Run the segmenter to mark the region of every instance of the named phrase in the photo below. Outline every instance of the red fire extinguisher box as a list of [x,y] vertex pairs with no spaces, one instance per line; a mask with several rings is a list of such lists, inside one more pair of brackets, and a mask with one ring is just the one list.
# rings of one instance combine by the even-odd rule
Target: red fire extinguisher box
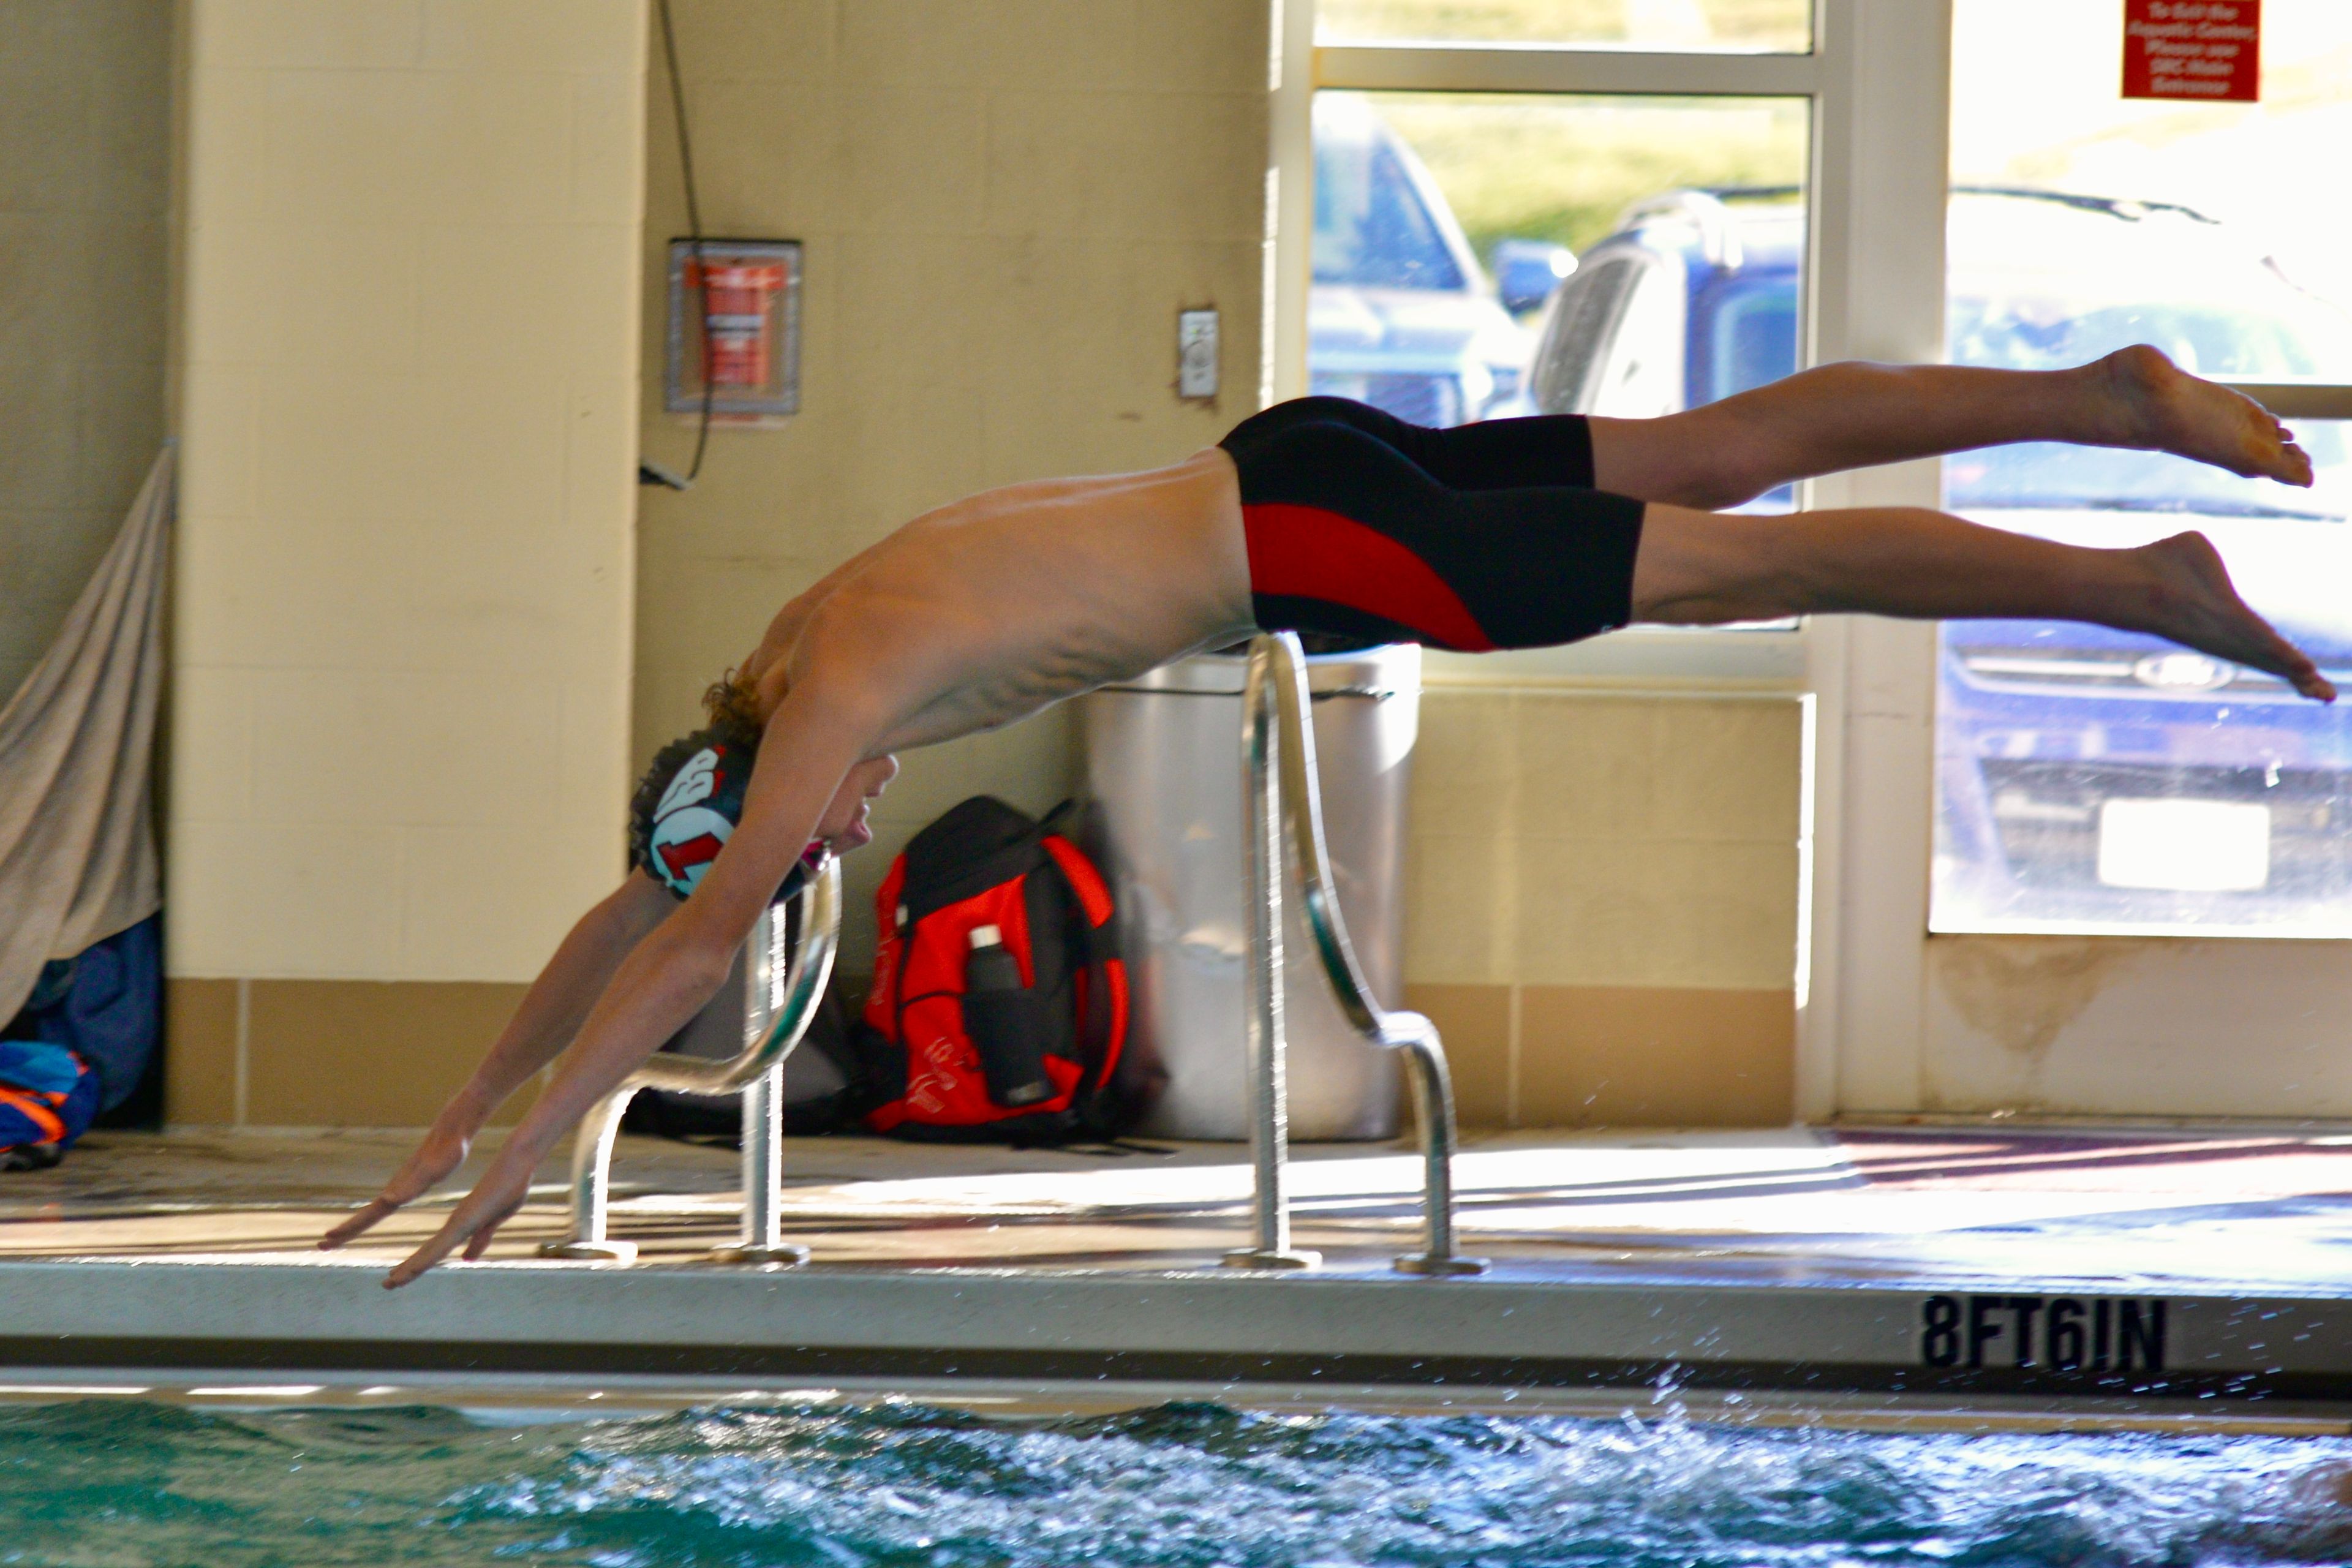
[[745,423],[779,418],[799,411],[799,333],[802,247],[797,241],[674,238],[668,247],[668,300],[665,410]]

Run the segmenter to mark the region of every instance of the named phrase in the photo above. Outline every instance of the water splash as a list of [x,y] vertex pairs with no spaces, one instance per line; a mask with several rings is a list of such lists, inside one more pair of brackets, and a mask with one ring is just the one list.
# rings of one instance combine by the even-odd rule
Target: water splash
[[2316,1563],[2352,1559],[2352,1440],[2136,1436],[1900,1435],[1711,1426],[1682,1419],[1248,1414],[1196,1403],[1054,1423],[994,1420],[906,1403],[695,1410],[663,1418],[507,1427],[431,1408],[226,1414],[98,1401],[0,1410],[0,1563],[98,1568],[124,1564],[576,1564],[612,1568],[764,1564],[1190,1568],[1396,1568],[1422,1564],[1796,1568]]

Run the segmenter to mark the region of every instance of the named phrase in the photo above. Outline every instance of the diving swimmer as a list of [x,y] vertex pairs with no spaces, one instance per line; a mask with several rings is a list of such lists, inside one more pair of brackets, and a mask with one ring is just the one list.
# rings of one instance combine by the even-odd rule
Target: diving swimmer
[[2192,531],[2127,550],[2077,547],[2008,533],[1923,508],[1866,508],[1741,516],[1720,510],[1806,477],[2005,443],[2040,441],[2158,450],[2294,486],[2313,482],[2309,459],[2268,412],[2141,346],[2059,372],[1832,364],[1687,412],[1645,420],[1554,415],[1426,430],[1341,398],[1300,398],[1246,419],[1217,446],[1156,471],[1016,484],[957,501],[908,522],[782,606],[751,657],[710,694],[713,728],[667,750],[638,792],[632,873],[569,932],[473,1077],[375,1199],[325,1235],[322,1247],[342,1247],[451,1175],[499,1101],[560,1056],[552,1079],[441,1228],[387,1276],[397,1288],[455,1254],[476,1260],[525,1199],[532,1172],[571,1126],[715,994],[748,931],[805,856],[865,844],[866,805],[896,773],[895,752],[1007,724],[1056,701],[1262,630],[1290,629],[1472,651],[1569,643],[1636,621],[1694,626],[1826,613],[2070,619],[2155,635],[2285,679],[2308,699],[2333,701],[2331,683],[2238,596],[2213,546]]

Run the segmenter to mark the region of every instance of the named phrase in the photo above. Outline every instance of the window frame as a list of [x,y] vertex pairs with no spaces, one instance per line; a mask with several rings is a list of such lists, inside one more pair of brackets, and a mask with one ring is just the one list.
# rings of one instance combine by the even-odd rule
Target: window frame
[[[1260,395],[1265,405],[1306,394],[1313,213],[1312,103],[1318,90],[1807,99],[1811,114],[1808,191],[1816,207],[1835,171],[1823,161],[1824,108],[1838,96],[1839,49],[1859,0],[1815,0],[1811,53],[1675,52],[1589,44],[1317,43],[1315,0],[1276,0],[1268,205],[1273,233],[1266,266],[1267,332]],[[1727,690],[1804,692],[1811,632],[1801,625],[1740,631],[1643,626],[1585,644],[1475,658],[1433,653],[1426,667],[1433,683],[1461,686],[1542,684],[1616,688],[1717,686]],[[1800,364],[1818,363],[1808,330],[1819,285],[1815,216],[1810,218],[1805,293],[1800,303]],[[1945,0],[1923,0],[1939,13]]]

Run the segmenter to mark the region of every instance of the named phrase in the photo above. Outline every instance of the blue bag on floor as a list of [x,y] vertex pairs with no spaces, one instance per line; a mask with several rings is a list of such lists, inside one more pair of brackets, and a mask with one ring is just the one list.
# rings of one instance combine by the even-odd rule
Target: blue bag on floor
[[112,1110],[137,1090],[154,1054],[161,1032],[162,1006],[161,916],[152,917],[90,946],[76,957],[48,963],[21,1012],[0,1030],[0,1038],[41,1041],[70,1048],[97,1076],[100,1111]]
[[54,1165],[101,1112],[126,1100],[138,1089],[153,1057],[162,1028],[161,919],[158,915],[94,944],[75,958],[47,964],[22,1010],[0,1028],[0,1171]]
[[0,1170],[42,1167],[56,1163],[99,1114],[100,1092],[100,1077],[79,1055],[65,1046],[37,1040],[0,1040]]

